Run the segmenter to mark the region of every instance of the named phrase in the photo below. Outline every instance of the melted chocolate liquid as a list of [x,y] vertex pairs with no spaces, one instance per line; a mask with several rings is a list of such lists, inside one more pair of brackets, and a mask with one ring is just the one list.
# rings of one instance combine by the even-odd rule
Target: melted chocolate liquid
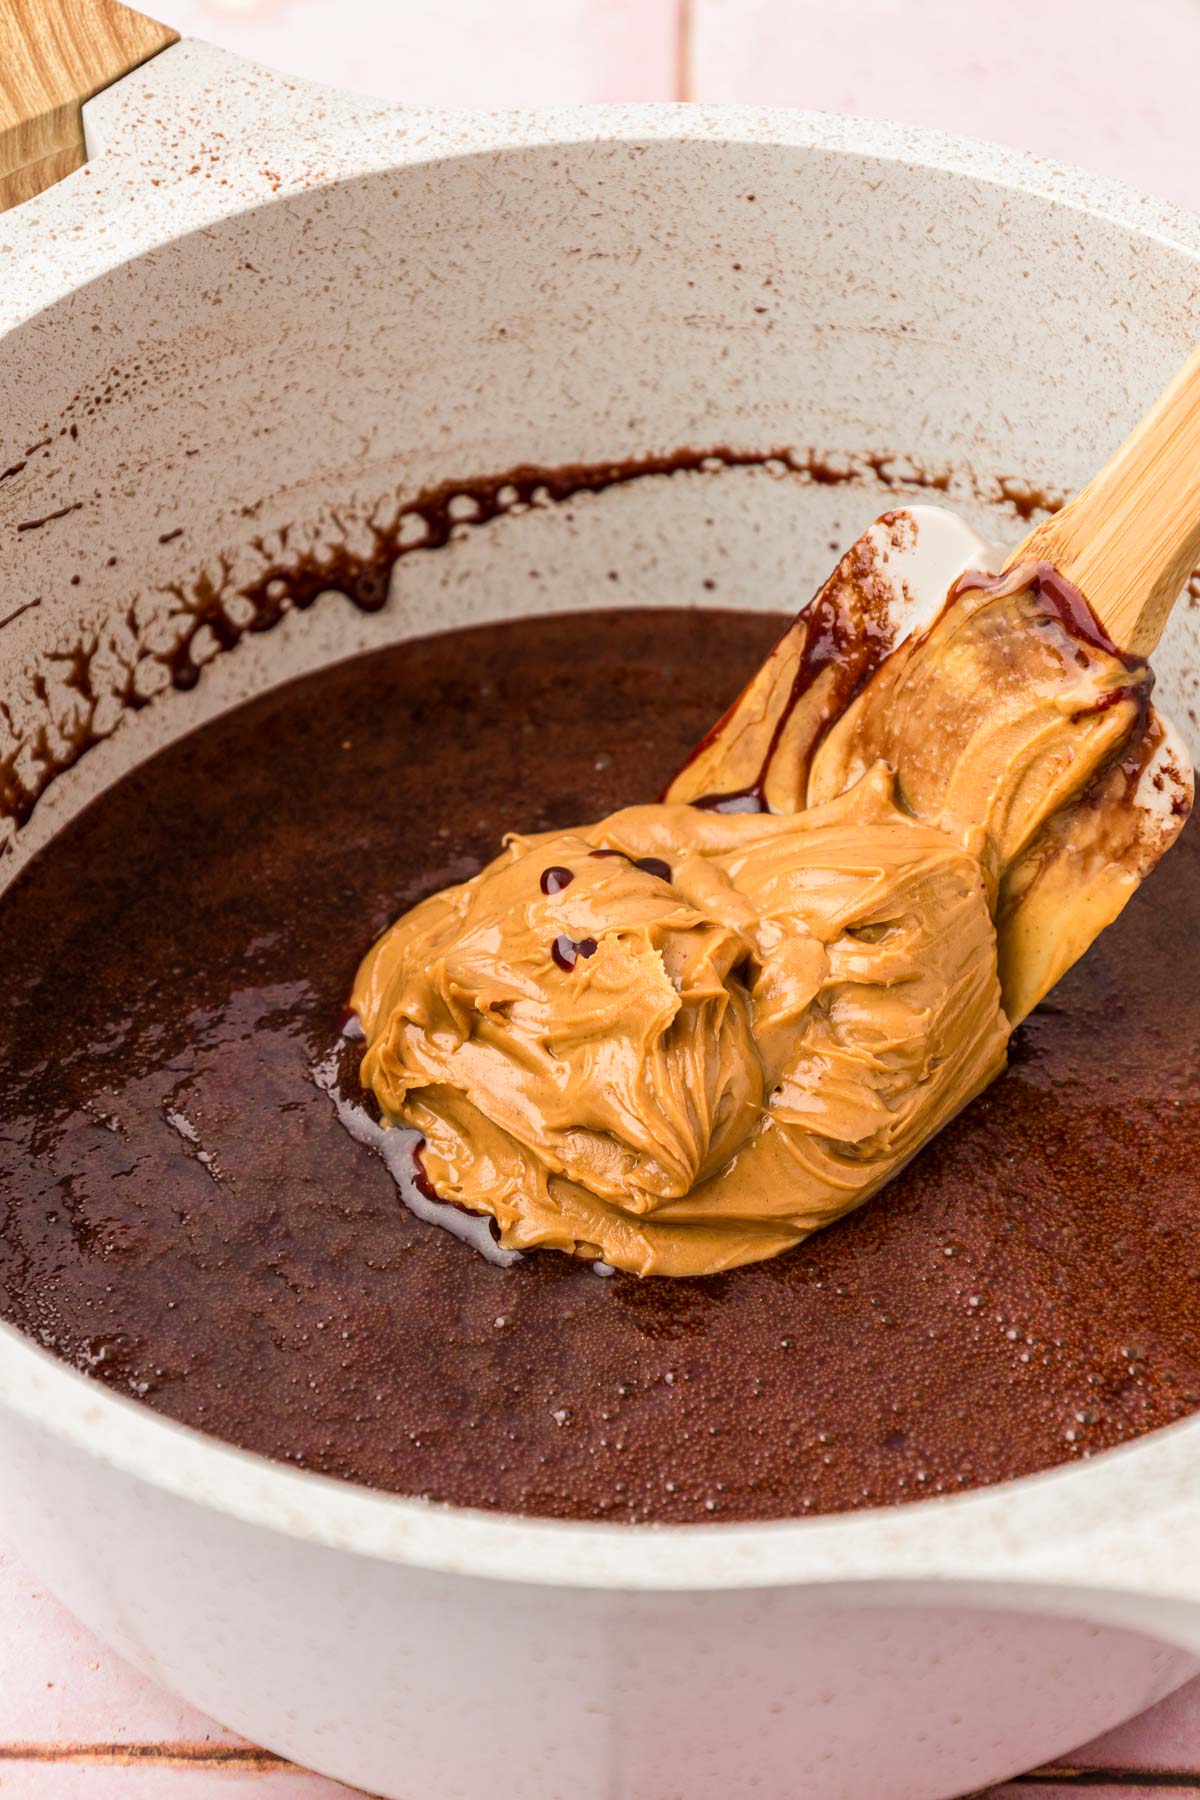
[[1011,1070],[866,1208],[783,1258],[701,1281],[605,1279],[553,1252],[497,1267],[454,1234],[407,1211],[380,1156],[346,1130],[314,1072],[327,1067],[356,965],[372,936],[427,892],[470,875],[496,851],[502,830],[562,828],[656,793],[759,662],[782,626],[776,617],[669,609],[523,621],[414,642],[291,684],[172,746],[107,794],[51,844],[0,902],[5,972],[0,1008],[0,1312],[78,1368],[176,1418],[290,1463],[408,1494],[554,1516],[675,1521],[766,1518],[890,1502],[995,1481],[1096,1452],[1200,1406],[1200,1048],[1200,834],[1192,827],[1122,918],[1013,1039]]

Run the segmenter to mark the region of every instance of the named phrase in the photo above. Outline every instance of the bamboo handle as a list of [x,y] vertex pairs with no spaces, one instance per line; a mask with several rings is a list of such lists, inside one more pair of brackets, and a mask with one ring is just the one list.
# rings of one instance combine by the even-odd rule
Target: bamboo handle
[[113,0],[0,0],[0,212],[33,196],[82,165],[86,159],[81,108],[85,101],[178,39],[178,33]]
[[1030,561],[1046,561],[1082,592],[1112,641],[1127,653],[1147,657],[1158,642],[1174,602],[1200,558],[1200,348],[1192,354],[1120,449],[1095,477],[1053,517],[1036,526],[1010,558],[1007,567]]

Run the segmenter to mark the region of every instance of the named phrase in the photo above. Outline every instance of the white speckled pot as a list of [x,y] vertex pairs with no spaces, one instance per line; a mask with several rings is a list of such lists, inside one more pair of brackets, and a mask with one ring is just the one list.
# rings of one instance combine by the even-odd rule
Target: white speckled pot
[[[828,116],[674,107],[485,118],[414,114],[308,88],[187,42],[167,51],[86,109],[93,161],[62,185],[0,220],[0,542],[0,771],[36,807],[7,840],[1,882],[98,788],[195,721],[295,671],[444,622],[613,600],[671,600],[793,607],[877,509],[935,479],[989,537],[1016,538],[1022,495],[1073,487],[1117,441],[1196,337],[1200,224],[1107,184],[1000,150]],[[441,1510],[297,1473],[203,1439],[76,1375],[8,1327],[0,1327],[1,1527],[69,1606],[141,1668],[255,1741],[395,1800],[720,1800],[754,1791],[775,1800],[934,1800],[976,1788],[1064,1750],[1169,1691],[1200,1656],[1200,1417],[1091,1462],[998,1489],[829,1521],[671,1529],[565,1525]],[[367,616],[332,596],[213,658],[190,693],[169,688],[163,662],[204,579],[248,580],[270,562],[370,538],[370,524],[429,486],[513,469],[644,456],[681,447],[792,452],[765,468],[714,465],[511,512],[398,565],[387,607]],[[1159,657],[1161,693],[1195,742],[1200,627],[1182,607]],[[822,459],[850,477],[842,486],[813,479]]]

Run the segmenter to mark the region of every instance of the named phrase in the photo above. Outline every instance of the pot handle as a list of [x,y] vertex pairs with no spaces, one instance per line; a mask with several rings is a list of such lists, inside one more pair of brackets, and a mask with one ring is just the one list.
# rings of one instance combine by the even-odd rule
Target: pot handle
[[15,0],[0,8],[0,213],[39,193],[82,165],[86,157],[82,104],[177,40],[179,33],[113,0]]

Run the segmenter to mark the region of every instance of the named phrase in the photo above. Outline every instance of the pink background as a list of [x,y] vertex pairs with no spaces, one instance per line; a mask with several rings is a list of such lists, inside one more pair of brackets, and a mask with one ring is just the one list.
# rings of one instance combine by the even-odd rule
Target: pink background
[[[420,106],[506,107],[594,101],[672,99],[748,102],[858,112],[990,138],[1099,170],[1194,208],[1200,206],[1196,71],[1200,64],[1200,0],[871,0],[453,0],[163,0],[150,8],[187,35],[204,37],[293,72]],[[5,1800],[334,1800],[348,1791],[245,1745],[133,1673],[67,1617],[26,1568],[0,1550],[0,1795]],[[1069,1769],[1036,1772],[994,1794],[994,1800],[1051,1800],[1078,1786],[1073,1771],[1109,1770],[1101,1791],[1116,1800],[1170,1790],[1200,1794],[1200,1684],[1199,1680],[1135,1723],[1071,1756]]]

